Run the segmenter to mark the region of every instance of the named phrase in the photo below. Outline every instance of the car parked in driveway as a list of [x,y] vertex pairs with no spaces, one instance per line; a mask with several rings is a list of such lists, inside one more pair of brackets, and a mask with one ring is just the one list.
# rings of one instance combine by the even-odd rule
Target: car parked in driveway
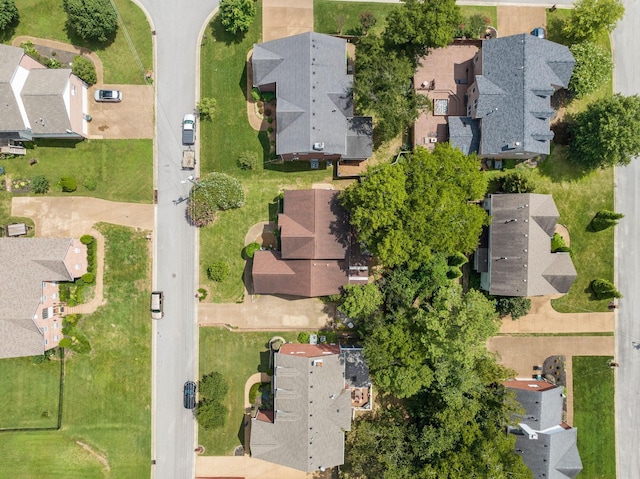
[[99,89],[94,92],[94,100],[98,102],[118,102],[122,101],[122,92],[119,90],[107,90]]
[[188,409],[194,409],[196,401],[196,386],[195,382],[191,381],[187,381],[184,386],[184,407]]

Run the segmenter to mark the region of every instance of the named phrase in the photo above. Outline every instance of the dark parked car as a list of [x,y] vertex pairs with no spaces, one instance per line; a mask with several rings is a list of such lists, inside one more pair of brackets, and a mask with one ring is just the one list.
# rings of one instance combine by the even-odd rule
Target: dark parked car
[[188,409],[194,409],[196,402],[196,384],[192,381],[187,381],[184,386],[184,407]]
[[98,102],[120,102],[122,99],[122,92],[118,90],[96,90],[94,94],[94,100]]

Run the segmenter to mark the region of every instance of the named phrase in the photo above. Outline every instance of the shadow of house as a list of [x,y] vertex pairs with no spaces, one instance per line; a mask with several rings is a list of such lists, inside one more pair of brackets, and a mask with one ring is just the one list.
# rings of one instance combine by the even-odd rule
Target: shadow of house
[[278,221],[281,251],[265,250],[257,251],[254,256],[252,273],[255,293],[313,297],[338,294],[343,286],[350,283],[365,284],[368,280],[368,268],[364,264],[352,265],[352,258],[360,257],[357,253],[357,245],[352,245],[352,239],[344,208],[339,204],[337,190],[289,190],[284,193],[283,209]]
[[479,247],[474,256],[474,269],[481,274],[481,288],[492,295],[505,296],[536,296],[558,294],[567,294],[577,275],[569,253],[565,252],[551,253],[551,241],[559,217],[559,213],[551,195],[527,194],[492,194],[485,200],[484,207],[492,218],[491,224],[483,231]]
[[564,400],[561,388],[543,381],[524,379],[513,379],[502,384],[515,393],[518,401],[525,410],[524,416],[517,416],[513,418],[516,425],[509,427],[508,431],[516,436],[515,448],[517,453],[521,455],[524,462],[533,473],[533,477],[542,477],[562,479],[576,478],[582,469],[582,464],[577,446],[577,430],[566,423],[562,421],[563,405]]

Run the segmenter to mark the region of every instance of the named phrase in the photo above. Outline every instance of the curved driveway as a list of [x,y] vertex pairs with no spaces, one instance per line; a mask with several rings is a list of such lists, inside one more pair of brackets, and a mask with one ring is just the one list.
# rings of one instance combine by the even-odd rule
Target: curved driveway
[[154,288],[165,292],[164,319],[154,322],[153,337],[153,360],[152,457],[156,464],[152,468],[152,477],[160,479],[194,478],[196,426],[192,411],[185,409],[182,402],[184,381],[197,379],[198,338],[195,295],[198,269],[197,231],[185,220],[185,202],[173,202],[189,192],[190,183],[181,183],[191,173],[180,169],[181,145],[181,121],[184,114],[194,112],[199,82],[200,33],[219,4],[218,0],[194,0],[178,2],[167,0],[136,0],[145,11],[155,32],[156,140],[154,146],[156,173],[157,196],[154,262]]

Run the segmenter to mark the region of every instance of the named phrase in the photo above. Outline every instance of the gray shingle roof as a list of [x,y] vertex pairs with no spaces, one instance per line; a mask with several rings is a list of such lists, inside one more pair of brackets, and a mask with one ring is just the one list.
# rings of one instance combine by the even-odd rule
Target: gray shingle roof
[[550,97],[557,88],[567,88],[575,64],[575,60],[567,47],[529,34],[521,34],[483,41],[482,52],[482,74],[476,76],[476,83],[479,93],[476,118],[481,119],[482,132],[479,153],[483,155],[498,155],[509,151],[514,153],[525,152],[524,157],[534,154],[549,154],[549,140],[553,138],[553,134],[550,130],[549,120],[553,113],[550,103]]
[[[323,154],[339,154],[346,158],[366,158],[372,154],[365,141],[354,142],[354,135],[349,133],[349,118],[353,117],[353,103],[352,98],[353,76],[346,73],[346,40],[311,32],[254,45],[252,60],[254,86],[265,86],[275,83],[277,99],[276,115],[277,153],[282,154],[311,152],[315,143],[324,143]],[[355,154],[364,156],[351,157],[348,137],[351,137],[351,146]]]
[[470,117],[459,117],[451,116],[448,118],[449,140],[451,145],[460,149],[464,154],[468,154],[479,151],[478,150],[480,139],[480,133],[479,120],[475,120]]
[[344,464],[344,432],[351,429],[351,393],[345,386],[345,364],[338,345],[316,345],[285,344],[274,357],[274,370],[273,385],[275,394],[273,423],[255,418],[252,421],[250,444],[252,457],[309,472]]
[[35,69],[30,72],[21,94],[23,101],[34,135],[58,134],[71,128],[68,111],[63,98],[63,93],[68,86],[71,70],[67,69]]
[[21,59],[24,54],[23,49],[6,45],[0,45],[0,130],[25,130],[25,125],[20,113],[16,94],[13,90],[10,83],[19,65]]
[[64,264],[64,258],[72,243],[72,239],[34,238],[0,238],[0,276],[2,283],[0,290],[0,357],[15,357],[42,354],[44,350],[43,337],[33,322],[33,318],[42,297],[42,281],[71,281],[73,278]]
[[488,272],[490,285],[489,294],[505,296],[532,296],[567,293],[577,274],[569,253],[551,253],[551,238],[560,215],[551,195],[531,194],[498,194],[488,197],[489,213],[492,219],[489,229],[489,243]]

